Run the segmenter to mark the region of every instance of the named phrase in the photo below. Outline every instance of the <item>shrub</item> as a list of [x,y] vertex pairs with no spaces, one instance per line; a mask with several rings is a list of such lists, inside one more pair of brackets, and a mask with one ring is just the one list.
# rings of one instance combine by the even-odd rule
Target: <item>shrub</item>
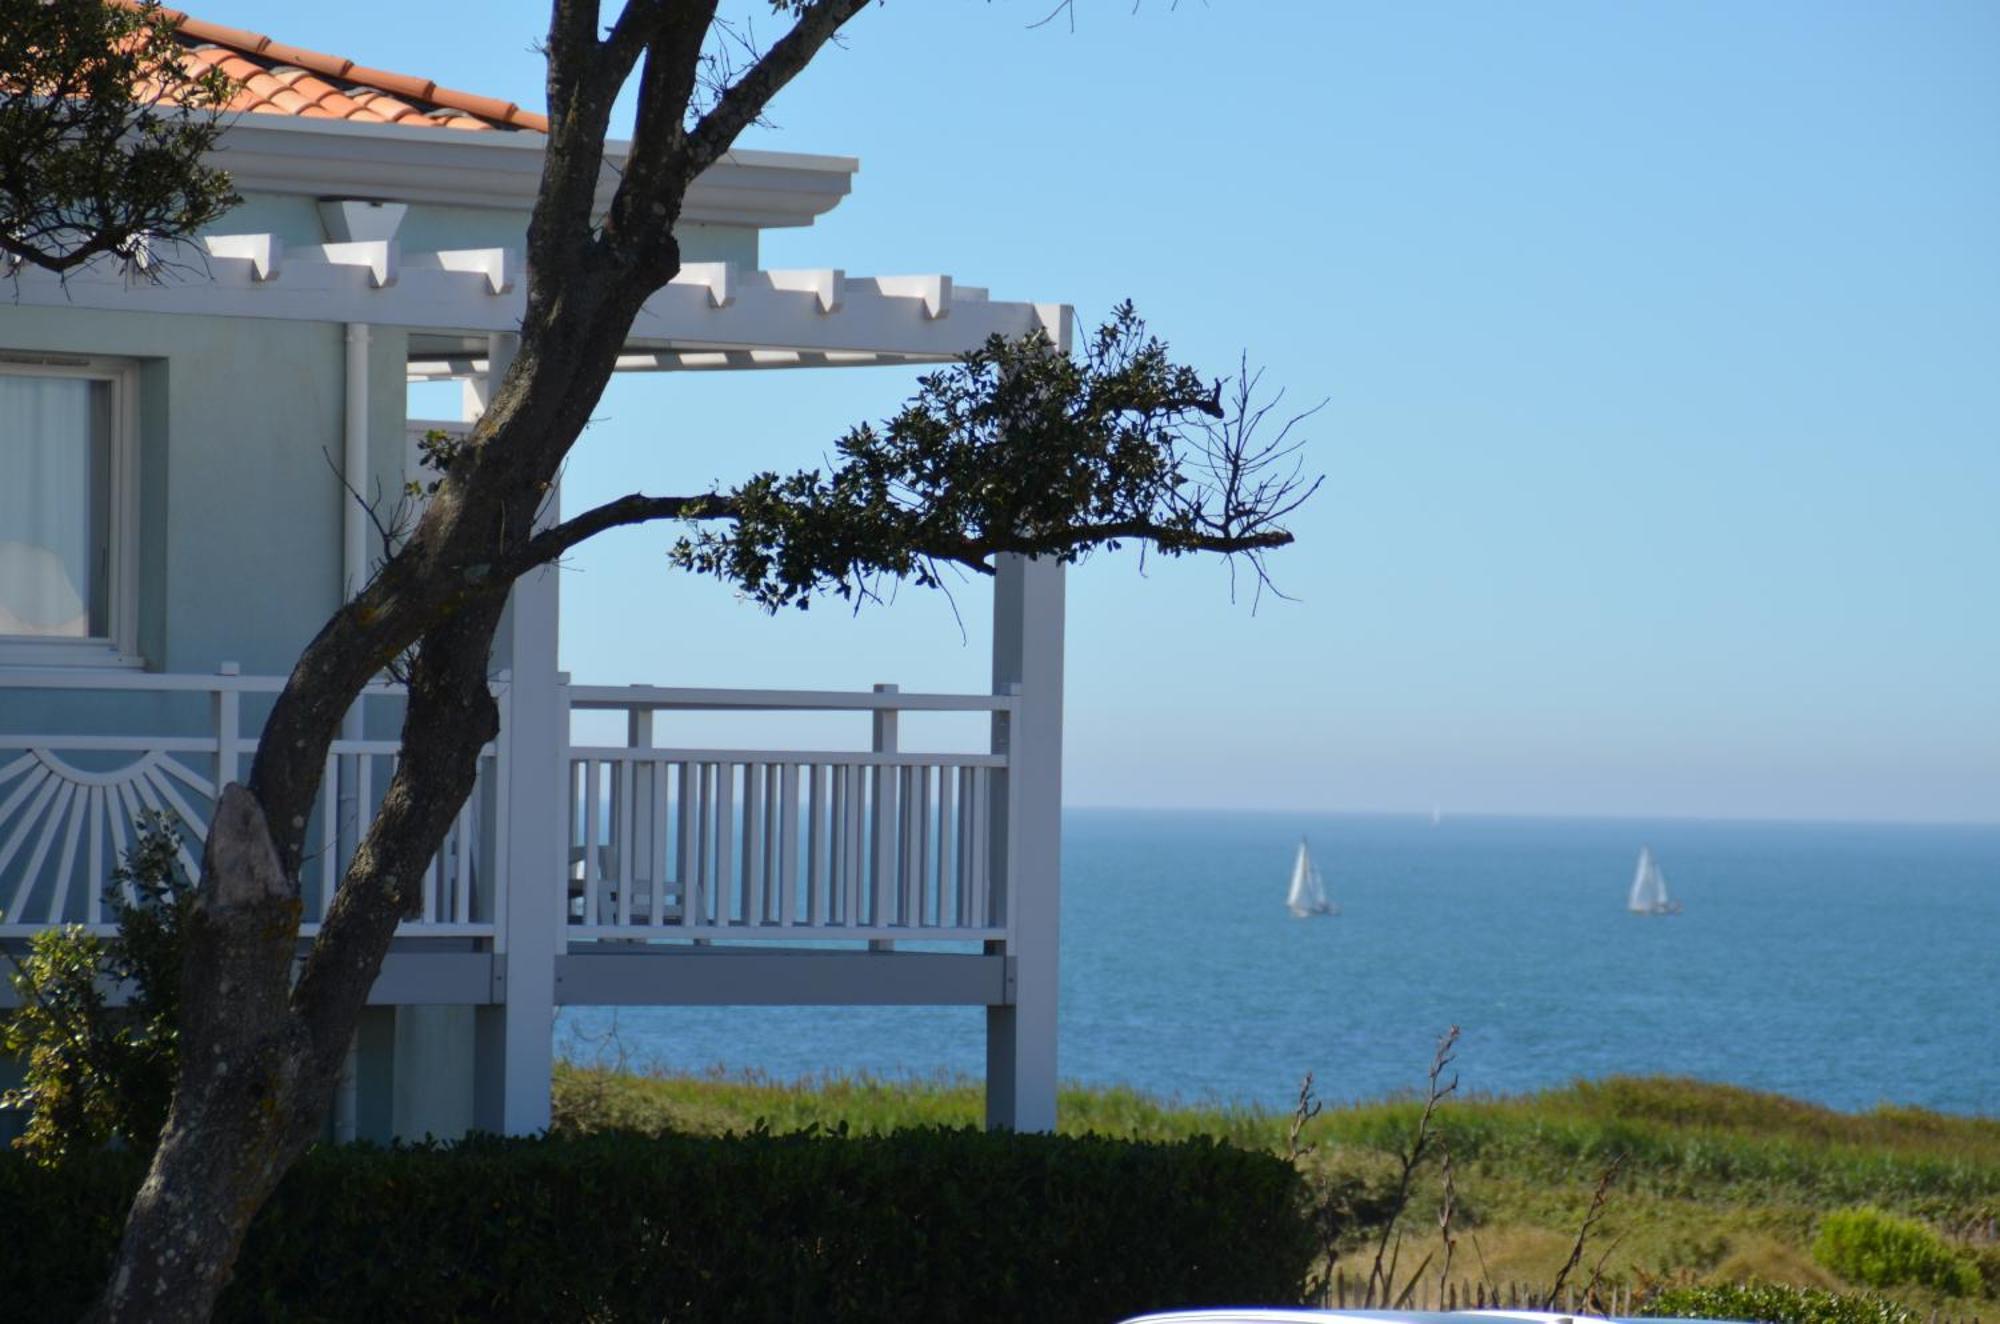
[[[182,923],[193,901],[193,890],[179,865],[181,841],[165,817],[151,813],[141,820],[136,846],[128,852],[105,891],[106,908],[119,933],[107,943],[78,925],[35,933],[12,978],[22,1006],[0,1029],[0,1051],[26,1058],[24,1085],[0,1095],[0,1108],[30,1111],[32,1116],[15,1144],[41,1163],[56,1163],[117,1138],[144,1151],[156,1144],[171,1099],[177,1067]],[[103,990],[108,983],[128,982],[132,991],[126,1006],[112,1007]]]
[[[1283,1160],[1206,1140],[1159,1143],[921,1128],[875,1138],[834,1134],[476,1139],[455,1147],[319,1148],[293,1169],[252,1229],[218,1320],[541,1319],[553,1320],[1104,1321],[1152,1309],[1223,1300],[1297,1302],[1313,1249],[1296,1175]],[[111,1256],[122,1212],[143,1166],[134,1155],[102,1152],[52,1170],[0,1157],[0,1297],[19,1318],[71,1318],[90,1298]]]
[[1822,1221],[1811,1249],[1815,1260],[1848,1281],[1875,1287],[1892,1287],[1911,1283],[1953,1296],[1977,1295],[1982,1284],[1976,1267],[1923,1224],[1869,1207],[1830,1212]]
[[1842,1293],[1772,1284],[1728,1284],[1674,1287],[1663,1291],[1644,1301],[1637,1313],[1645,1316],[1724,1320],[1760,1321],[1764,1324],[1921,1324],[1919,1313],[1903,1305],[1866,1294]]

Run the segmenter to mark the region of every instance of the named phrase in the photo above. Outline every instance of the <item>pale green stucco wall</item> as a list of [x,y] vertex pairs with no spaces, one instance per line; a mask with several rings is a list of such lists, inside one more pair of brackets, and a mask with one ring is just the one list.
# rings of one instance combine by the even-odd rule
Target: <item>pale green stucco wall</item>
[[[205,673],[228,659],[249,672],[283,672],[340,599],[342,490],[336,471],[342,454],[345,350],[343,326],[274,320],[0,307],[0,349],[123,359],[140,364],[140,650],[149,669]],[[392,497],[401,475],[404,337],[377,329],[371,355],[371,455],[384,491]]]

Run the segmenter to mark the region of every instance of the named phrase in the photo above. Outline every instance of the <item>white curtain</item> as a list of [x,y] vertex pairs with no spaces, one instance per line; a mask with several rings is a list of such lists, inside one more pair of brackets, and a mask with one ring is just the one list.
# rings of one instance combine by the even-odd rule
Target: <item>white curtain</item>
[[105,387],[88,379],[0,374],[0,635],[89,637],[95,562],[98,453],[96,394]]

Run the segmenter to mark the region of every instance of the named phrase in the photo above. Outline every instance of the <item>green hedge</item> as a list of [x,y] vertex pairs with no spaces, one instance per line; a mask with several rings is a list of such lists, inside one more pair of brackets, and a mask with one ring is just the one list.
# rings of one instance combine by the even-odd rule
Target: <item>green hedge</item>
[[1648,1316],[1718,1320],[1760,1321],[1764,1324],[1920,1324],[1921,1316],[1908,1307],[1873,1296],[1770,1284],[1724,1285],[1672,1287],[1646,1301],[1637,1313]]
[[[1297,1302],[1313,1249],[1297,1176],[1282,1160],[1205,1140],[1162,1143],[921,1129],[882,1137],[763,1133],[725,1138],[604,1136],[508,1141],[481,1138],[456,1147],[322,1149],[308,1156],[287,1179],[253,1228],[219,1318],[263,1321],[534,1320],[1109,1321],[1137,1312],[1203,1302]],[[9,1155],[0,1162],[0,1300],[17,1319],[70,1319],[89,1299],[105,1268],[139,1165],[130,1155],[97,1154],[51,1172]]]

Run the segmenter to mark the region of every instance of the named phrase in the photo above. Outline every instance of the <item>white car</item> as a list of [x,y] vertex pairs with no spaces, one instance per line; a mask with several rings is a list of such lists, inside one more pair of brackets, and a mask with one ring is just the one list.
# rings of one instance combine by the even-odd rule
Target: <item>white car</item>
[[[1654,1320],[1630,1320],[1542,1311],[1508,1310],[1421,1311],[1244,1307],[1240,1308],[1205,1308],[1154,1313],[1128,1319],[1124,1324],[1329,1324],[1334,1321],[1355,1321],[1364,1324],[1469,1324],[1477,1320],[1500,1320],[1523,1321],[1533,1324],[1663,1324]],[[1725,1321],[1676,1321],[1672,1324],[1731,1324]]]

